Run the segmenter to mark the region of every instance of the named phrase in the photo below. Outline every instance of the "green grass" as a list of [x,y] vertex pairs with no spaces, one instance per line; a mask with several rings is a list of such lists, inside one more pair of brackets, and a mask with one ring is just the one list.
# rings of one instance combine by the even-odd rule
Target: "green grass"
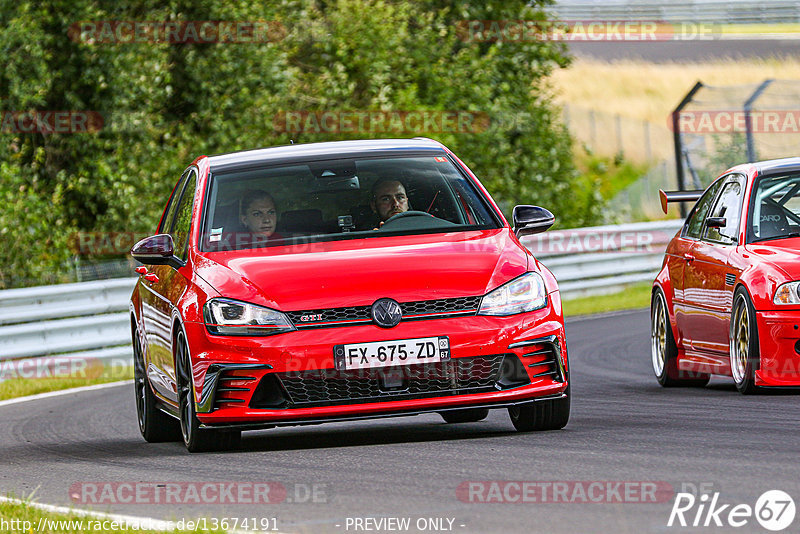
[[761,23],[756,23],[752,24],[724,24],[720,26],[720,31],[724,34],[795,34],[800,32],[800,24],[796,23],[777,23],[773,24]]
[[86,378],[13,378],[0,382],[0,400],[4,400],[19,397],[60,390],[131,379],[133,378],[133,369],[131,365],[126,367],[114,367],[105,369],[94,377]]
[[[77,534],[87,532],[120,533],[162,533],[166,531],[154,530],[146,530],[118,528],[114,529],[109,527],[125,525],[112,525],[109,518],[87,516],[76,513],[59,513],[45,512],[26,503],[8,502],[0,502],[0,532],[17,532],[27,534],[31,533],[42,534]],[[193,532],[209,532],[224,533],[224,530],[176,530],[166,532],[182,533]],[[38,531],[41,520],[43,529]],[[47,520],[58,522],[53,523]]]
[[650,304],[651,290],[652,285],[648,283],[642,283],[631,286],[624,291],[611,294],[577,298],[563,301],[564,316],[577,316],[632,309],[648,308]]

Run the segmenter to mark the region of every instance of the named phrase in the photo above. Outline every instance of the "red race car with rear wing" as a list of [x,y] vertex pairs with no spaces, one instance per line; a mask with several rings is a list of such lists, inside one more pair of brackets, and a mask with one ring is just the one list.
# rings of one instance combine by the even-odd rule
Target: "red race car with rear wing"
[[800,386],[800,157],[739,165],[723,173],[705,191],[661,192],[661,203],[665,213],[668,202],[697,201],[680,231],[669,243],[661,270],[654,281],[651,303],[651,353],[654,373],[662,386],[704,386],[712,375],[732,376],[739,392],[750,395],[761,388]]

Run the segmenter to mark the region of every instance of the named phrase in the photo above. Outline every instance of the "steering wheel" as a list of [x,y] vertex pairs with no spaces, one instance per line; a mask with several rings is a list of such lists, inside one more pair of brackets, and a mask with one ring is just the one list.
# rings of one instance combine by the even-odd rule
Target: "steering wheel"
[[411,210],[394,215],[384,222],[380,229],[399,230],[412,230],[442,228],[456,226],[452,222],[438,218],[426,212],[421,211]]
[[388,219],[384,222],[384,226],[389,223],[393,221],[408,217],[425,216],[430,217],[434,217],[434,216],[426,212],[414,210],[410,210],[408,211],[402,212],[394,215]]

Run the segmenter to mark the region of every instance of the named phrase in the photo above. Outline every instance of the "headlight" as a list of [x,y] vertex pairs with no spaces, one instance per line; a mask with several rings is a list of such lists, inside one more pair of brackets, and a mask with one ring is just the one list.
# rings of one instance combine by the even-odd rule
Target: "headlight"
[[497,288],[489,293],[483,298],[478,314],[483,315],[504,316],[531,311],[545,307],[547,300],[545,285],[542,276],[536,272],[530,272],[515,279]]
[[204,308],[204,318],[207,329],[213,334],[236,335],[250,335],[265,336],[296,330],[285,314],[278,311],[248,303],[224,298],[216,298],[207,302]]
[[800,304],[800,295],[798,291],[800,288],[800,281],[795,281],[791,282],[785,283],[778,287],[773,300],[774,304]]

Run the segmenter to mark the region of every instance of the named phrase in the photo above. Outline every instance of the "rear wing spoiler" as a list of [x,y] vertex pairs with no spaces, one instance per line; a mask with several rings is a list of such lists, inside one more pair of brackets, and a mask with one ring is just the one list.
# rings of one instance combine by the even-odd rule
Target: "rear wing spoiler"
[[669,191],[659,190],[659,196],[662,210],[667,214],[668,207],[668,203],[681,202],[696,202],[704,192],[704,190],[678,191]]

